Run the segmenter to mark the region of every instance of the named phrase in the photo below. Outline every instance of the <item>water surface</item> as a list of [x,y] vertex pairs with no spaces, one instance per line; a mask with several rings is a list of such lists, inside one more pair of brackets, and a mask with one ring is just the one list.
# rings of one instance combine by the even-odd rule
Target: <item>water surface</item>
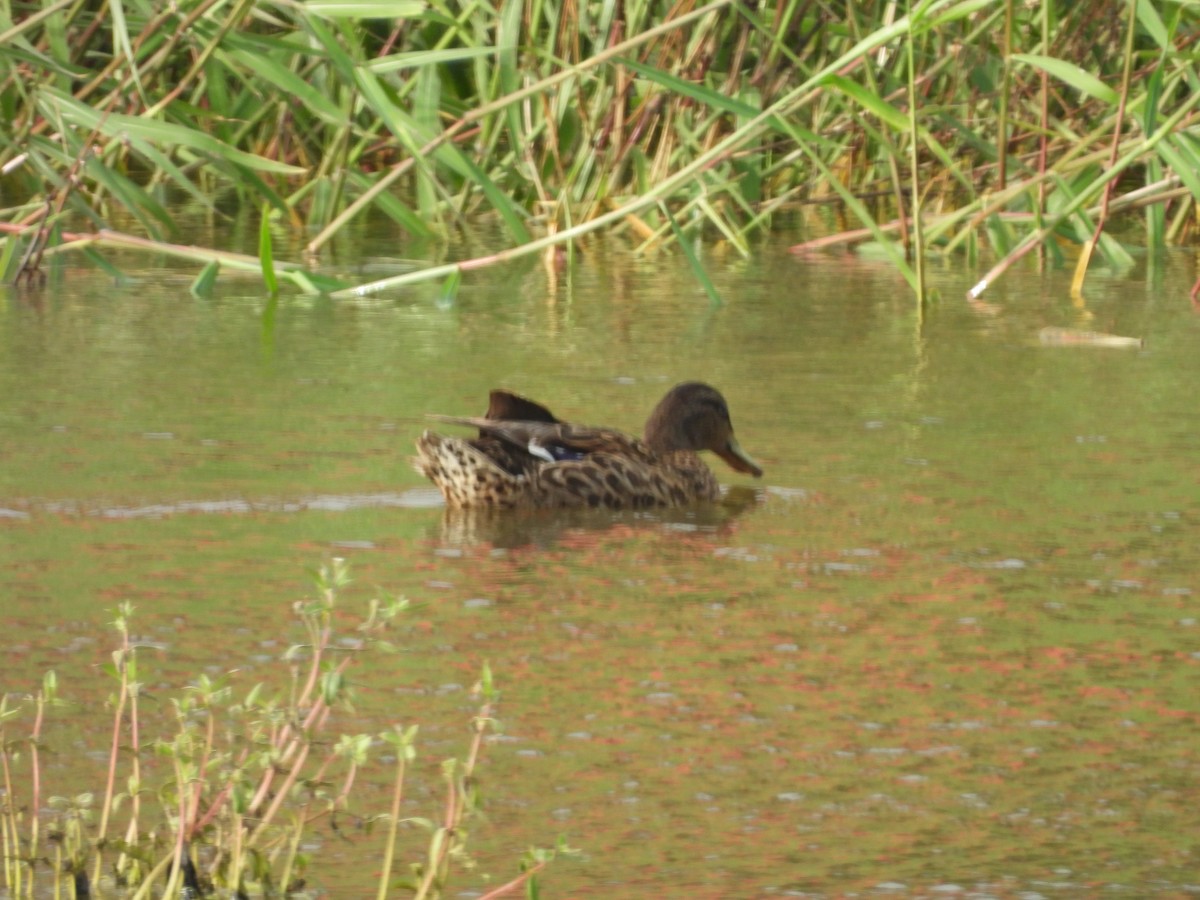
[[[400,654],[365,654],[354,669],[358,703],[335,724],[346,733],[420,722],[423,736],[406,815],[437,816],[441,804],[440,759],[466,751],[472,685],[486,660],[497,675],[503,734],[489,743],[479,775],[486,814],[470,834],[476,866],[456,878],[466,897],[511,878],[523,849],[563,837],[583,853],[545,873],[545,896],[837,896],[856,891],[990,896],[1179,893],[1198,890],[1197,832],[1200,506],[1197,479],[1200,321],[1186,299],[1192,261],[1167,257],[1121,278],[1098,273],[1083,300],[1068,297],[1069,272],[1015,272],[975,307],[961,299],[978,274],[948,266],[931,276],[942,298],[919,317],[900,278],[867,257],[794,258],[779,242],[757,247],[753,260],[708,260],[726,303],[714,307],[678,259],[629,260],[616,246],[587,251],[571,282],[550,283],[540,266],[473,273],[451,303],[431,287],[361,303],[285,299],[268,328],[256,284],[229,282],[211,300],[192,299],[180,272],[135,269],[135,282],[116,286],[86,271],[57,272],[42,292],[6,291],[0,304],[0,588],[8,633],[0,690],[27,694],[54,668],[70,705],[47,724],[49,793],[100,789],[109,712],[103,707],[114,605],[132,599],[152,695],[165,701],[199,673],[227,674],[242,692],[259,679],[283,683],[278,657],[298,636],[289,607],[311,591],[304,571],[333,556],[349,558],[356,581],[343,598],[347,629],[372,595],[404,594],[415,604],[394,635]],[[732,490],[727,506],[666,515],[451,517],[406,463],[426,412],[480,414],[494,385],[540,398],[561,416],[634,430],[670,384],[695,377],[718,385],[728,398],[741,443],[767,470],[762,483],[712,464]],[[354,897],[372,885],[382,833],[333,837],[318,830],[309,887]],[[1041,346],[1043,326],[1075,327],[1145,338],[1142,350]],[[383,794],[367,792],[353,804],[363,816],[385,811]],[[404,859],[418,859],[423,836],[413,829]]]

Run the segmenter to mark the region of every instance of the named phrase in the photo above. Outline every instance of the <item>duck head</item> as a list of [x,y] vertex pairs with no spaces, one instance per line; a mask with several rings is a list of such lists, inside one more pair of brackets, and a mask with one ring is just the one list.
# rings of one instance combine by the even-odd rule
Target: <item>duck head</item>
[[716,454],[735,470],[758,477],[762,476],[762,469],[740,446],[735,438],[727,403],[719,391],[709,385],[699,382],[687,382],[677,385],[668,392],[651,413],[644,430],[644,443],[656,452],[668,452],[678,450],[709,450]]

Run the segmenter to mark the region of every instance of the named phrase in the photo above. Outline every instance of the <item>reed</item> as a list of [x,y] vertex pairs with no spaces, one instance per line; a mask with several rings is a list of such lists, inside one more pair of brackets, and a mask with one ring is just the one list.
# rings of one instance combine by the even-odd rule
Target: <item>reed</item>
[[222,221],[241,208],[267,208],[272,227],[308,234],[305,263],[330,255],[330,242],[380,215],[421,239],[448,241],[462,225],[487,216],[502,225],[506,246],[474,259],[428,266],[401,278],[363,285],[336,285],[299,265],[273,261],[280,279],[299,290],[364,294],[572,245],[603,229],[626,234],[631,252],[653,252],[676,241],[722,242],[747,255],[753,234],[799,214],[826,237],[880,242],[918,292],[917,258],[983,245],[994,263],[978,291],[1029,251],[1057,257],[1072,246],[1082,276],[1093,251],[1111,269],[1131,264],[1124,241],[1139,240],[1154,250],[1193,238],[1200,174],[1195,3],[921,0],[837,4],[792,0],[757,6],[733,0],[603,3],[521,0],[463,7],[440,0],[312,0],[308,3],[184,0],[172,4],[59,2],[0,9],[0,186],[4,198],[0,278],[37,278],[44,259],[69,247],[101,262],[104,240],[143,240],[192,259],[208,257],[197,290],[210,288],[219,249],[177,246],[173,209]]

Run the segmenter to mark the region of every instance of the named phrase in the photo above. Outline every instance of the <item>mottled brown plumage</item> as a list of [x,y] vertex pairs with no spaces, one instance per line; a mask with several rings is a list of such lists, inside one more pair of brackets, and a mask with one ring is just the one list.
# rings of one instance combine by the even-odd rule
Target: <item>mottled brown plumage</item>
[[738,471],[761,477],[761,469],[737,444],[724,398],[712,386],[690,381],[672,388],[649,416],[642,440],[612,429],[574,425],[560,421],[544,406],[506,391],[493,391],[486,417],[431,416],[440,421],[479,429],[479,437],[472,439],[446,437],[427,430],[418,440],[414,468],[438,486],[449,505],[459,507],[582,507],[639,508],[678,506],[717,499],[720,490],[716,478],[696,452],[710,449]]

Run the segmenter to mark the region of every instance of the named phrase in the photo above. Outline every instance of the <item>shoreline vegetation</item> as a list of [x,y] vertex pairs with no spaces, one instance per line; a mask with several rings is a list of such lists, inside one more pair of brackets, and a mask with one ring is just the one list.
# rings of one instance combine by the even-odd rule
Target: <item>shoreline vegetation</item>
[[[324,823],[344,841],[373,842],[380,847],[371,869],[378,874],[377,899],[398,893],[427,900],[446,896],[456,868],[470,867],[470,837],[480,801],[479,766],[487,735],[497,729],[493,713],[499,696],[486,662],[474,693],[480,705],[470,724],[470,740],[464,756],[440,763],[446,792],[440,816],[401,818],[402,799],[419,746],[417,725],[395,725],[381,734],[330,734],[330,714],[352,702],[348,669],[361,652],[389,652],[387,629],[409,607],[406,598],[373,599],[352,641],[331,629],[340,592],[351,582],[345,560],[334,559],[314,573],[315,596],[293,607],[306,638],[281,655],[289,673],[275,690],[260,683],[238,696],[233,676],[213,679],[202,673],[166,704],[170,714],[148,716],[138,705],[143,690],[138,641],[131,631],[132,605],[120,604],[113,625],[121,641],[103,673],[111,679],[112,732],[103,789],[70,796],[48,796],[42,755],[55,753],[53,712],[66,704],[52,671],[35,694],[0,696],[0,849],[4,853],[0,888],[10,897],[54,896],[193,897],[304,896],[305,872],[322,873],[321,852],[301,849],[313,841],[312,825]],[[480,895],[487,900],[521,891],[537,896],[537,875],[559,854],[574,853],[561,840],[555,849],[528,849],[515,878]],[[385,809],[368,808],[379,796],[358,797],[357,777],[367,765],[392,767],[392,789]],[[154,740],[148,732],[161,718],[173,732]],[[414,852],[416,859],[398,872],[397,850]],[[21,721],[31,720],[27,733],[17,734]]]
[[[1181,0],[1106,0],[1088,5],[1057,0],[918,0],[845,4],[813,0],[677,2],[519,0],[465,6],[437,0],[312,0],[306,3],[185,0],[165,6],[127,0],[51,0],[5,5],[0,24],[0,281],[37,283],[54,257],[77,252],[116,276],[111,247],[167,255],[196,263],[195,294],[205,294],[222,271],[259,273],[272,293],[281,281],[300,291],[356,298],[436,279],[452,290],[464,272],[538,254],[554,274],[599,234],[617,234],[632,253],[683,251],[712,295],[701,254],[716,241],[749,256],[754,235],[799,213],[816,220],[820,237],[795,247],[797,254],[875,243],[923,302],[926,259],[956,253],[989,268],[969,294],[974,299],[1029,253],[1074,269],[1077,292],[1093,259],[1118,273],[1133,265],[1130,244],[1156,251],[1194,240],[1200,185],[1200,8]],[[382,218],[432,249],[427,265],[379,281],[351,283],[323,274],[337,268],[331,244]],[[258,256],[178,243],[172,209],[219,224],[246,209],[263,211]],[[482,218],[499,224],[505,247],[480,257],[449,260],[444,251],[454,236]],[[304,240],[301,262],[274,261],[271,246],[281,233]]]

